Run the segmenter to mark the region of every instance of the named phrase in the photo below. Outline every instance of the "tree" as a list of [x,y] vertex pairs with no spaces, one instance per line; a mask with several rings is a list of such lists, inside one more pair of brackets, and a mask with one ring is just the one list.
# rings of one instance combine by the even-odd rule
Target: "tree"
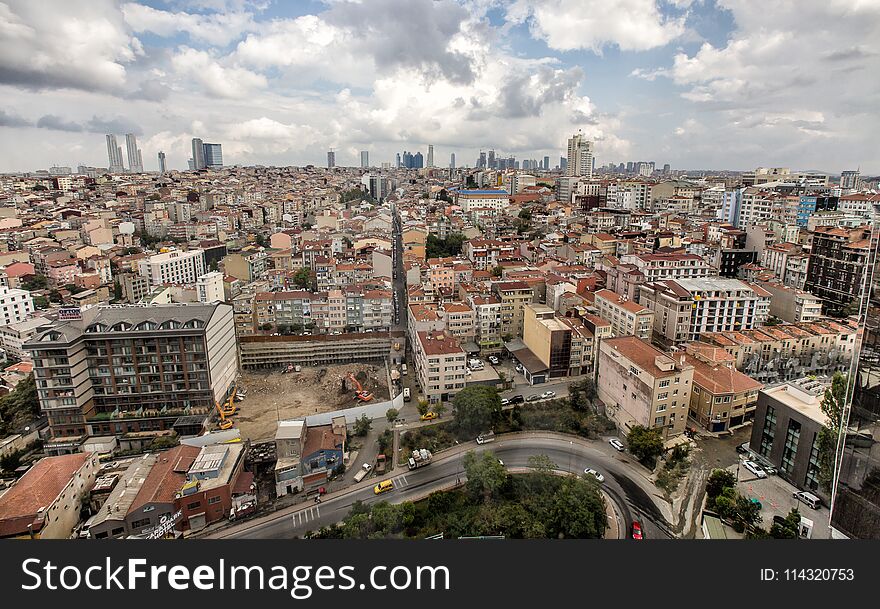
[[293,277],[293,282],[298,288],[302,289],[306,289],[310,287],[311,283],[311,271],[306,267],[302,267],[296,271]]
[[447,410],[446,405],[441,400],[433,405],[432,409],[440,418]]
[[461,252],[462,246],[466,239],[465,235],[461,233],[450,233],[445,239],[441,239],[435,235],[429,234],[426,241],[426,258],[457,256]]
[[393,408],[389,408],[386,412],[386,417],[389,422],[392,422],[397,419],[399,415],[399,411],[397,409]]
[[736,478],[734,473],[724,469],[714,469],[707,480],[706,493],[709,500],[708,506],[711,510],[714,504],[714,500],[722,494],[726,488],[735,488],[736,484]]
[[355,420],[353,427],[353,435],[360,437],[366,436],[372,427],[372,422],[370,418],[368,418],[366,414],[362,414],[359,418]]
[[426,414],[430,409],[430,405],[428,400],[424,397],[420,397],[417,401],[417,410],[420,415]]
[[596,482],[574,477],[566,477],[562,482],[552,501],[550,524],[548,531],[548,536],[563,538],[590,538],[594,539],[603,537],[607,524],[604,501],[598,491],[598,486]]
[[650,429],[636,424],[630,431],[627,437],[630,452],[641,462],[652,467],[655,462],[657,457],[663,453],[663,441],[660,428],[654,428]]
[[255,241],[257,245],[261,247],[266,248],[270,247],[270,239],[261,233],[257,233],[255,237]]
[[592,378],[588,377],[581,381],[570,385],[568,398],[571,406],[574,410],[581,411],[588,411],[592,406],[594,401],[598,396],[596,386]]
[[44,309],[48,308],[50,304],[48,299],[43,296],[35,296],[33,299],[34,308],[39,309]]
[[749,498],[742,495],[737,494],[734,503],[734,520],[744,530],[751,528],[761,521],[760,510],[760,505]]
[[501,415],[501,400],[495,387],[479,386],[471,386],[459,391],[453,399],[455,410],[455,421],[458,427],[466,433],[474,433],[490,429]]
[[819,466],[818,479],[824,490],[829,492],[833,481],[836,453],[839,438],[842,430],[846,407],[847,387],[847,377],[838,371],[833,376],[831,386],[827,388],[820,404],[820,409],[827,419],[818,436],[819,460]]
[[467,490],[474,497],[482,497],[484,502],[488,502],[497,495],[507,480],[507,473],[493,452],[487,451],[480,453],[470,451],[464,456],[463,463],[467,479]]
[[26,276],[22,281],[22,287],[29,291],[35,291],[47,289],[48,285],[48,279],[42,275],[37,274],[35,275]]
[[39,417],[40,409],[34,377],[31,373],[24,379],[18,382],[12,392],[0,398],[0,435],[4,435],[8,431],[29,423]]
[[499,265],[493,268],[491,272],[492,277],[498,278],[502,277],[503,273],[503,266]]
[[774,519],[774,523],[772,524],[769,532],[770,536],[776,539],[799,539],[799,534],[801,517],[797,508],[792,508],[789,513],[785,518],[780,520]]

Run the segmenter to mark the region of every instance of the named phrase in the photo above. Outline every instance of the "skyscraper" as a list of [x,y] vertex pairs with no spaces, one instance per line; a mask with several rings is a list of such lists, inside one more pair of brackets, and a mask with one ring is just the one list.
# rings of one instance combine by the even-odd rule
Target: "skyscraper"
[[109,134],[105,135],[108,153],[108,171],[112,173],[120,173],[124,171],[124,167],[121,149],[117,144],[115,135]]
[[166,156],[163,151],[159,151],[158,153],[159,175],[162,176],[166,173]]
[[421,152],[418,152],[412,157],[413,161],[412,167],[420,169],[424,167],[424,158]]
[[360,153],[360,167],[365,168],[369,167],[369,151],[363,150]]
[[495,152],[494,149],[488,152],[487,167],[489,169],[495,169],[497,168]]
[[336,166],[335,151],[331,150],[327,152],[327,167],[329,168],[333,168]]
[[428,145],[427,160],[427,167],[434,167],[434,150],[433,145]]
[[199,138],[192,138],[192,151],[193,169],[198,170],[206,168],[204,153],[204,148],[203,141]]
[[543,163],[543,169],[546,170],[550,170],[550,163],[549,156],[544,156]]
[[450,169],[455,169],[456,167],[456,156],[454,152],[450,154],[450,166],[449,164]]
[[222,150],[222,144],[204,143],[203,147],[204,163],[206,168],[215,169],[219,169],[223,167]]
[[570,176],[592,178],[593,170],[593,142],[587,139],[579,129],[578,133],[573,135],[568,141],[568,153],[567,160],[566,175]]
[[143,167],[139,149],[138,150],[136,138],[134,134],[129,133],[125,135],[129,169],[133,173],[143,173]]
[[395,167],[399,168],[403,166],[400,153],[396,153],[396,156]]
[[860,170],[850,170],[841,172],[840,187],[843,189],[858,189],[860,180]]
[[487,165],[487,160],[486,153],[482,151],[480,151],[479,156],[477,163],[477,168],[481,169],[485,169]]
[[670,164],[666,163],[663,167],[663,174],[665,175],[670,173],[671,169],[671,168]]

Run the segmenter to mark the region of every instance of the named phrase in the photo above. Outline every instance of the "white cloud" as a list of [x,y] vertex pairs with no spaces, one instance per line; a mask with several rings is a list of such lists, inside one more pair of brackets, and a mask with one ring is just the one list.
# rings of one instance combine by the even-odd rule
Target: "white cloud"
[[685,17],[664,17],[654,0],[606,0],[600,4],[578,0],[516,0],[507,9],[507,19],[514,23],[529,23],[531,32],[534,37],[545,41],[550,48],[562,51],[588,49],[598,53],[607,45],[615,45],[625,51],[643,51],[666,45],[685,33]]
[[184,12],[175,12],[159,10],[145,5],[129,2],[122,6],[125,22],[136,32],[150,32],[163,37],[170,37],[181,31],[187,33],[191,39],[222,46],[237,40],[246,32],[257,29],[251,13],[241,12],[202,14],[196,14]]
[[35,89],[66,87],[120,92],[126,83],[126,65],[144,53],[140,43],[128,33],[114,2],[107,0],[82,1],[70,0],[53,0],[39,3],[26,0],[10,0],[0,4],[0,82]]
[[223,98],[239,98],[246,97],[255,89],[267,88],[268,84],[266,77],[262,75],[234,65],[224,66],[214,57],[210,53],[182,46],[172,58],[172,65],[178,75],[186,79],[191,79],[199,83],[209,94]]

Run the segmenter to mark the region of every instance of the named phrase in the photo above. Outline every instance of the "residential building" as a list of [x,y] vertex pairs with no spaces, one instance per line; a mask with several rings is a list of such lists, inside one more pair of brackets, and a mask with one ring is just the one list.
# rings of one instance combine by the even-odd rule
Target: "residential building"
[[151,287],[160,286],[170,284],[195,285],[199,277],[205,274],[205,264],[204,251],[199,249],[180,251],[173,251],[157,254],[138,261],[138,274],[147,279]]
[[440,332],[419,332],[413,346],[415,368],[420,387],[428,400],[432,403],[449,400],[465,386],[466,354],[454,337]]
[[143,164],[141,151],[137,146],[136,136],[130,133],[125,135],[127,153],[129,164],[129,170],[133,173],[143,173]]
[[224,293],[224,277],[221,272],[213,271],[200,276],[197,281],[196,286],[198,301],[204,303],[222,302],[225,298]]
[[654,322],[654,313],[649,309],[635,302],[625,298],[608,289],[596,291],[594,304],[600,316],[611,323],[612,332],[613,336],[635,336],[645,339],[651,339]]
[[620,260],[622,264],[631,264],[643,275],[646,282],[670,279],[683,279],[707,277],[716,274],[711,266],[700,256],[694,254],[678,253],[653,253],[649,254],[630,254],[622,256]]
[[170,428],[181,415],[210,415],[216,402],[226,398],[234,382],[238,369],[232,307],[222,304],[189,304],[140,306],[124,305],[98,306],[82,311],[81,319],[62,321],[40,331],[23,348],[31,352],[41,410],[47,415],[53,437],[66,447],[69,439],[95,435],[120,435],[132,432],[159,432]]
[[520,281],[497,282],[493,286],[493,291],[497,294],[501,302],[500,333],[502,337],[509,335],[513,337],[522,336],[523,329],[524,307],[533,300],[533,291],[527,283]]
[[593,153],[593,142],[586,139],[583,133],[579,132],[568,138],[566,175],[570,176],[583,177],[587,179],[592,179],[594,166]]
[[719,347],[710,347],[695,343],[687,344],[686,362],[694,367],[693,385],[689,407],[689,415],[710,432],[724,432],[753,420],[759,391],[763,388],[763,384],[736,370],[733,357]]
[[34,317],[15,323],[11,323],[0,327],[0,345],[6,353],[7,357],[11,357],[23,361],[31,361],[31,353],[23,349],[23,345],[33,338],[38,328],[43,325],[50,323],[46,318],[40,317]]
[[5,326],[18,323],[27,319],[34,311],[33,300],[29,291],[20,289],[10,288],[4,286],[0,286],[0,322]]
[[108,171],[111,173],[122,173],[124,170],[124,164],[121,147],[118,146],[115,135],[109,134],[105,135],[108,154]]
[[[539,304],[527,304],[525,308],[523,342],[532,357],[525,357],[521,350],[513,354],[526,367],[527,379],[533,384],[551,378],[589,374],[593,372],[594,352],[594,336],[578,319],[559,316],[551,307]],[[539,360],[541,365],[537,368],[529,364],[533,357]],[[540,375],[545,378],[539,380],[532,378]]]
[[678,435],[685,430],[692,386],[694,369],[682,356],[672,357],[643,340],[633,336],[603,339],[599,346],[597,390],[599,398],[605,405],[607,413],[625,433],[636,425],[663,430],[664,439]]
[[822,302],[820,298],[808,292],[784,285],[777,282],[760,282],[759,286],[771,295],[769,314],[776,318],[789,323],[810,322],[818,320],[822,317]]
[[668,280],[645,284],[640,287],[640,303],[654,313],[654,334],[663,344],[675,345],[699,339],[702,333],[746,330],[762,325],[769,318],[770,294],[758,286],[733,279],[715,278],[696,279]]
[[804,289],[823,299],[823,309],[824,313],[845,311],[863,290],[869,260],[871,240],[871,229],[865,226],[850,229],[839,227],[817,227],[813,235]]

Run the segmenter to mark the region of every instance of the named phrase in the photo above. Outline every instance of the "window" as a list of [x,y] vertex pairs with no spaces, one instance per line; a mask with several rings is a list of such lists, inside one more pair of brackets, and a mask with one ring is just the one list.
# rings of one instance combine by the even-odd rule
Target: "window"
[[765,417],[759,452],[763,457],[769,457],[773,444],[775,433],[776,415],[775,408],[769,405]]
[[660,416],[655,418],[654,425],[657,426],[663,426],[665,423],[665,416]]
[[133,521],[131,525],[132,529],[140,529],[145,527],[150,524],[150,519],[148,518]]
[[197,501],[186,505],[186,510],[191,510],[199,508],[201,505],[201,501]]
[[208,505],[212,505],[220,502],[221,501],[221,497],[219,496],[216,496],[208,498],[208,502],[207,500]]
[[786,435],[781,464],[781,469],[788,474],[791,474],[794,466],[799,441],[799,437],[801,429],[801,423],[790,419]]
[[670,383],[671,382],[668,379],[660,381],[659,386],[660,388],[664,388],[669,387]]
[[664,400],[668,398],[669,396],[668,392],[665,392],[658,394],[657,399],[660,400]]

